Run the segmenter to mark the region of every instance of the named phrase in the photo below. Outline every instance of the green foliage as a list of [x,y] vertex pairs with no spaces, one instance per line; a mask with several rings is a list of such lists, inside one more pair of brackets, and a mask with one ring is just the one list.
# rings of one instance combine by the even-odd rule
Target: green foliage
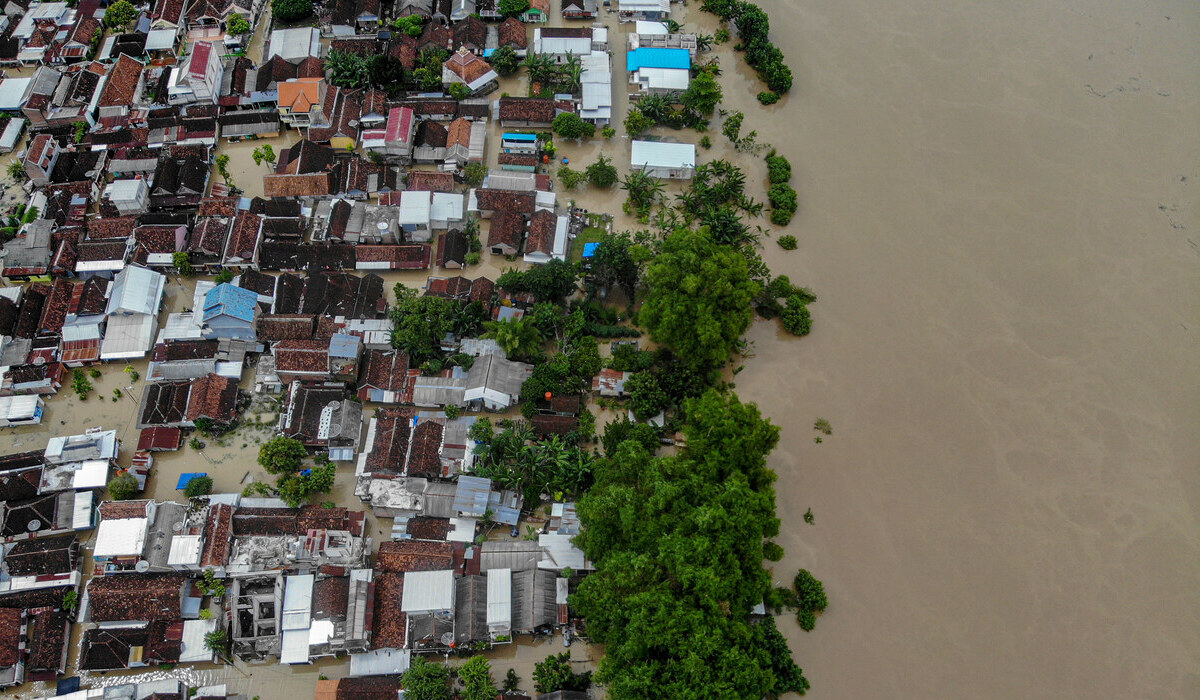
[[234,277],[233,269],[228,268],[224,268],[219,271],[214,280],[216,284],[229,283],[233,281]]
[[339,87],[355,89],[367,87],[370,83],[370,76],[366,57],[354,53],[336,50],[331,50],[324,61],[324,67],[329,76],[329,80],[331,84]]
[[227,24],[227,34],[234,36],[240,36],[251,32],[252,27],[246,18],[236,12],[231,14]]
[[486,177],[488,170],[486,165],[481,163],[471,163],[466,165],[463,171],[464,182],[470,187],[477,187],[482,184],[484,178]]
[[784,225],[789,223],[798,206],[796,191],[789,185],[785,183],[779,183],[771,186],[768,190],[768,197],[771,207],[771,213],[770,218],[773,224]]
[[18,160],[14,160],[8,165],[7,172],[10,178],[17,181],[21,181],[25,179],[27,175],[22,161]]
[[468,429],[468,438],[475,442],[485,445],[490,445],[494,434],[494,430],[492,422],[488,417],[478,417]]
[[615,455],[596,462],[596,483],[577,504],[583,527],[575,542],[595,564],[597,569],[580,583],[571,603],[588,621],[590,638],[607,646],[596,677],[611,698],[669,697],[674,698],[723,697],[759,698],[775,693],[782,679],[764,646],[765,635],[750,620],[750,611],[770,589],[770,576],[762,567],[764,542],[778,534],[773,487],[774,473],[766,467],[766,455],[778,441],[778,430],[762,418],[754,406],[712,391],[685,403],[687,446],[678,456],[655,457],[635,441],[625,440]]
[[645,276],[648,288],[639,317],[640,325],[648,329],[652,339],[669,347],[678,355],[699,367],[716,367],[722,365],[733,351],[749,324],[751,315],[750,303],[759,289],[749,277],[746,259],[736,251],[716,244],[706,233],[682,229],[666,237],[660,253],[647,268]]
[[72,370],[72,390],[75,391],[81,400],[86,400],[89,394],[95,389],[87,377],[83,370],[77,368]]
[[449,679],[449,668],[442,664],[436,664],[428,660],[423,656],[414,655],[409,669],[402,674],[401,682],[404,689],[406,700],[451,700],[451,690],[448,683]]
[[122,472],[108,482],[107,487],[109,495],[113,500],[128,500],[134,498],[140,490],[137,479],[131,474],[127,472]]
[[204,644],[206,649],[218,655],[223,655],[225,651],[228,641],[227,633],[224,628],[219,628],[206,634],[204,640]]
[[63,597],[61,605],[63,610],[72,613],[78,609],[79,603],[78,593],[74,590],[67,590]]
[[788,234],[780,237],[777,241],[780,247],[787,251],[796,250],[798,246],[798,242],[795,236]]
[[719,45],[728,42],[730,39],[730,34],[728,30],[724,28],[720,28],[713,34],[713,43]]
[[776,154],[773,149],[765,158],[768,169],[768,179],[771,184],[787,183],[791,177],[792,169],[790,163],[787,158]]
[[227,154],[221,154],[216,156],[215,161],[218,171],[227,185],[231,185],[232,179],[227,167],[231,157]]
[[367,62],[370,82],[375,87],[383,90],[392,95],[411,83],[412,76],[404,67],[403,63],[397,58],[387,54],[381,53],[370,57]]
[[519,319],[509,319],[485,322],[484,327],[488,330],[482,337],[495,339],[507,356],[514,359],[521,358],[531,358],[540,354],[544,341],[541,334],[532,320],[523,317]]
[[801,336],[807,335],[811,331],[812,323],[811,315],[807,307],[807,303],[804,298],[798,295],[794,295],[787,298],[786,305],[780,315],[781,322],[785,330],[794,335]]
[[496,286],[510,292],[530,292],[538,301],[560,303],[567,297],[574,293],[577,287],[577,273],[574,264],[559,260],[553,260],[543,265],[538,265],[524,271],[508,270],[496,280]]
[[710,71],[701,71],[693,78],[688,87],[680,96],[680,101],[684,106],[692,109],[704,115],[711,115],[722,98],[722,90],[715,77]]
[[637,137],[650,128],[655,124],[654,120],[645,115],[638,107],[631,107],[628,111],[625,119],[623,123],[627,134],[632,137]]
[[465,100],[471,96],[471,89],[466,84],[459,82],[455,82],[450,85],[448,89],[449,94],[456,100]]
[[722,133],[732,142],[736,143],[739,139],[740,131],[745,114],[739,111],[733,111],[725,120],[722,126]]
[[507,694],[513,694],[519,692],[520,681],[520,677],[513,668],[507,670],[503,684],[503,691]]
[[776,562],[781,561],[785,554],[783,547],[773,542],[768,542],[764,544],[763,549],[764,558],[769,561]]
[[196,585],[203,594],[219,598],[224,596],[226,592],[226,587],[222,581],[218,579],[212,569],[205,569],[202,578],[197,581]]
[[488,59],[487,59],[499,75],[506,76],[513,74],[519,69],[522,60],[511,46],[504,46],[496,49]]
[[475,329],[479,319],[471,316],[472,306],[463,307],[454,301],[437,297],[417,296],[416,291],[399,283],[394,287],[397,301],[391,312],[395,328],[392,335],[392,345],[407,352],[415,365],[441,357],[440,342],[447,333]]
[[418,66],[413,72],[413,77],[418,88],[428,92],[442,90],[442,77],[443,63],[449,58],[449,54],[445,49],[429,47],[421,51],[418,58]]
[[463,690],[460,694],[460,700],[494,700],[498,692],[491,675],[490,663],[484,656],[474,656],[458,668],[458,676],[463,685]]
[[671,405],[671,399],[659,384],[657,376],[650,372],[637,372],[626,381],[626,389],[630,395],[628,406],[638,420],[644,421],[653,417]]
[[559,493],[569,496],[583,494],[592,482],[592,455],[556,436],[530,445],[533,436],[526,423],[506,429],[495,435],[490,444],[479,451],[480,458],[477,462],[476,474],[493,480],[502,488],[521,491],[527,504],[536,503],[544,493]]
[[648,424],[631,422],[624,418],[607,423],[601,442],[605,453],[609,457],[615,457],[621,445],[627,441],[632,441],[638,444],[649,453],[655,452],[659,445],[659,432],[657,428]]
[[818,418],[814,423],[813,429],[827,435],[832,435],[832,428],[830,422],[823,418]]
[[314,7],[313,0],[271,0],[272,14],[277,21],[284,22],[292,22],[304,19],[312,15]]
[[401,31],[411,37],[418,37],[422,34],[425,18],[418,14],[415,14],[397,18],[392,23],[392,28]]
[[605,125],[601,131],[601,135],[606,139],[610,139],[616,135],[616,131],[613,127],[609,125]]
[[124,27],[134,20],[138,15],[138,9],[128,0],[118,0],[108,6],[105,13],[104,22],[105,26],[111,28],[120,28]]
[[568,190],[574,190],[585,178],[585,173],[573,169],[565,165],[559,168],[557,174],[563,185]]
[[282,436],[275,436],[260,447],[258,462],[268,473],[275,474],[291,473],[297,470],[302,462],[307,456],[307,450],[299,440]]
[[609,365],[612,369],[620,371],[640,371],[648,369],[654,364],[655,357],[653,352],[638,349],[633,345],[624,344],[616,347],[612,352]]
[[213,484],[212,478],[207,476],[195,477],[188,482],[184,489],[184,496],[190,499],[209,494],[212,492]]
[[768,695],[774,699],[791,692],[804,696],[811,687],[810,683],[803,675],[803,671],[795,663],[786,640],[778,630],[773,617],[767,617],[755,627],[755,635],[761,646],[768,654],[770,661],[770,668],[774,677],[774,683]]
[[602,188],[606,188],[610,187],[618,181],[618,172],[616,168],[608,157],[601,155],[596,162],[589,165],[585,170],[588,181],[591,185]]
[[793,582],[793,588],[796,595],[795,604],[800,625],[805,631],[811,631],[815,625],[815,616],[826,609],[828,602],[822,582],[817,579],[807,570],[801,569],[796,575]]
[[591,139],[595,132],[595,125],[582,119],[576,114],[572,112],[564,112],[559,114],[554,118],[552,126],[555,133],[564,138],[577,139]]
[[709,135],[705,134],[700,138],[699,143],[700,146],[705,149],[711,149],[712,145],[712,141]]
[[80,121],[72,124],[74,131],[74,142],[79,143],[83,141],[84,135],[89,131],[89,126],[86,122]]
[[646,213],[653,205],[662,201],[665,187],[660,181],[641,170],[631,170],[621,182],[621,187],[628,192],[628,202],[641,213]]
[[327,493],[331,491],[336,477],[336,466],[331,463],[312,467],[310,474],[306,475],[291,473],[281,474],[277,482],[277,489],[280,498],[291,507],[298,507],[308,502],[313,495],[321,493]]
[[126,366],[123,371],[130,377],[130,382],[137,382],[141,375],[131,366]]
[[533,679],[537,693],[552,693],[559,690],[584,692],[591,686],[591,672],[576,673],[572,671],[570,653],[563,652],[556,655],[551,655],[544,660],[535,664]]
[[460,407],[452,404],[447,404],[444,408],[444,413],[447,419],[453,420],[459,417],[460,413]]
[[177,251],[172,254],[172,259],[173,265],[179,274],[186,277],[191,276],[194,272],[190,259],[190,254],[186,251]]
[[265,162],[269,164],[275,163],[277,159],[274,149],[270,144],[265,144],[254,149],[251,156],[257,165]]
[[480,253],[477,251],[468,252],[465,256],[464,261],[465,265],[476,265],[480,264],[482,258]]
[[195,437],[189,440],[188,444],[190,448],[196,450],[200,450],[204,448],[205,444]]
[[528,0],[499,0],[498,7],[499,12],[506,17],[518,17],[530,9],[530,4]]
[[803,516],[805,522],[810,525],[815,524],[815,517],[813,514],[811,507],[809,507]]
[[242,495],[245,497],[270,497],[274,495],[273,489],[265,482],[252,482],[243,489]]
[[757,98],[760,103],[764,105],[771,105],[777,103],[781,96],[771,91],[762,91],[757,94]]

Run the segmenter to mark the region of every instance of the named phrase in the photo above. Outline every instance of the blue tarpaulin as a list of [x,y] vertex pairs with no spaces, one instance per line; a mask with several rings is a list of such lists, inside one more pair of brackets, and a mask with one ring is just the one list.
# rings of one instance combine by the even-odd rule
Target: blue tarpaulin
[[207,473],[182,473],[180,476],[176,486],[177,490],[183,490],[189,482],[196,478],[207,477]]
[[589,242],[584,245],[583,249],[582,258],[589,258],[594,257],[595,252],[599,245],[599,242]]

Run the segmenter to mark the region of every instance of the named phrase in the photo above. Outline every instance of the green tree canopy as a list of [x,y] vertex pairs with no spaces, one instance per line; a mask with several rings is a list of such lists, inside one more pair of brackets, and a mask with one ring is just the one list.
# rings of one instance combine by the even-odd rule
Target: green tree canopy
[[554,132],[563,138],[578,139],[590,139],[594,134],[596,125],[585,121],[573,112],[563,112],[555,117],[552,124]]
[[576,291],[578,275],[574,264],[555,259],[543,265],[538,265],[524,271],[508,270],[496,280],[497,286],[509,292],[530,292],[540,301],[559,303]]
[[458,676],[463,685],[463,690],[460,696],[461,700],[495,700],[498,691],[492,678],[490,664],[484,656],[473,656],[458,668]]
[[397,18],[392,23],[392,27],[403,32],[409,36],[414,37],[418,37],[422,34],[424,22],[426,18],[418,14],[413,14]]
[[522,359],[535,357],[540,354],[544,340],[532,319],[527,318],[486,321],[483,326],[488,330],[482,337],[495,339],[508,356],[513,359]]
[[511,46],[503,46],[496,49],[487,60],[488,60],[499,75],[506,76],[515,73],[519,68],[522,60]]
[[312,15],[314,7],[313,0],[271,0],[272,13],[275,19],[282,22],[292,22],[304,19]]
[[528,10],[530,6],[529,0],[499,0],[498,7],[500,13],[506,17],[518,17]]
[[556,655],[551,655],[544,660],[536,663],[533,678],[535,685],[535,690],[539,693],[552,693],[560,690],[585,692],[591,684],[591,672],[576,673],[572,671],[570,652],[563,652]]
[[284,473],[280,474],[277,484],[277,488],[280,498],[291,507],[298,507],[308,502],[313,495],[330,492],[333,487],[336,475],[336,468],[334,464],[329,462],[312,467],[308,474]]
[[418,296],[415,290],[398,283],[395,288],[397,301],[391,312],[395,327],[392,338],[392,345],[407,352],[415,365],[441,357],[440,343],[444,336],[459,329],[464,321],[464,308],[454,301],[437,297]]
[[370,84],[370,74],[367,58],[354,53],[332,49],[324,60],[324,68],[329,74],[330,83],[339,87],[355,89],[366,87]]
[[188,499],[210,494],[213,486],[213,481],[211,477],[205,476],[192,478],[184,488],[184,494]]
[[691,82],[688,87],[680,96],[680,100],[683,105],[705,115],[711,115],[722,98],[722,90],[714,75],[709,71],[701,71]]
[[276,436],[261,446],[259,451],[258,462],[268,473],[277,474],[292,472],[298,468],[307,455],[307,450],[299,440],[282,436]]
[[697,366],[713,368],[725,364],[751,321],[751,303],[760,288],[749,278],[746,260],[737,250],[715,244],[707,233],[681,229],[666,237],[660,254],[647,267],[645,278],[646,293],[639,317],[640,324],[647,328],[652,339],[670,347],[681,357]]
[[234,12],[230,17],[227,23],[227,33],[234,36],[244,35],[252,31],[252,27],[247,19],[240,14]]
[[108,6],[105,13],[104,24],[110,28],[120,28],[124,27],[134,20],[138,15],[138,11],[134,5],[128,0],[118,0]]
[[594,186],[604,188],[610,187],[618,181],[618,172],[610,159],[603,155],[601,155],[596,162],[588,166],[585,171],[589,183]]
[[448,683],[449,679],[449,670],[447,666],[431,662],[423,656],[414,655],[409,669],[402,674],[401,682],[404,689],[406,700],[449,700],[451,696],[451,691]]
[[107,487],[110,497],[115,500],[128,500],[138,495],[140,489],[137,479],[131,474],[127,472],[122,472],[108,482]]

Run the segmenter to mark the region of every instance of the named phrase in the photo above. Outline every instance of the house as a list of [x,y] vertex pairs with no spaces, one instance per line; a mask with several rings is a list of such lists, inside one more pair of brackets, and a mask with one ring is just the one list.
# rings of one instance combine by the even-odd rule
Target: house
[[534,31],[534,37],[532,49],[534,53],[552,58],[559,65],[564,64],[569,57],[578,57],[588,54],[592,51],[593,29],[589,27],[562,27],[548,28],[536,27]]
[[132,105],[140,101],[145,78],[143,64],[125,54],[121,54],[107,74],[101,80],[98,97],[95,101],[96,117],[99,119],[128,116]]
[[524,259],[526,263],[543,264],[553,259],[565,261],[567,252],[569,217],[565,215],[558,215],[546,210],[537,210],[530,220],[528,236],[526,240]]
[[100,489],[107,485],[110,469],[116,466],[119,446],[115,430],[104,431],[100,428],[91,428],[83,434],[71,436],[55,436],[48,441],[39,489],[43,494],[67,490]]
[[[187,506],[169,502],[157,503],[151,500],[109,501],[99,506],[100,523],[97,528],[93,556],[97,566],[106,576],[133,572],[160,571],[168,570],[173,547],[173,539],[183,533],[182,526],[187,516]],[[180,531],[175,530],[176,523],[180,524]]]
[[633,372],[616,370],[609,368],[605,368],[592,380],[592,391],[603,397],[622,397],[629,396],[625,386],[628,379],[632,376]]
[[467,237],[460,229],[452,229],[438,240],[437,259],[439,267],[454,269],[462,269],[465,265],[466,256],[470,251],[470,245]]
[[626,58],[627,69],[630,75],[629,84],[638,86],[644,94],[665,94],[684,91],[689,87],[691,60],[687,49],[642,47],[628,52]]
[[53,136],[47,133],[40,133],[33,137],[27,149],[23,163],[26,175],[34,185],[45,186],[50,184],[50,176],[58,159],[61,148]]
[[291,384],[278,427],[280,434],[300,441],[307,447],[328,449],[330,458],[335,461],[346,461],[352,459],[359,446],[362,424],[362,403],[348,399],[344,384],[324,382],[302,382],[297,380]]
[[406,240],[421,242],[428,242],[432,236],[430,223],[432,203],[432,193],[421,191],[406,191],[401,194],[401,198],[398,215],[398,222]]
[[448,60],[443,63],[442,80],[443,85],[448,89],[455,84],[464,84],[469,90],[469,95],[476,96],[486,94],[491,92],[498,88],[499,75],[493,70],[488,62],[464,46],[458,49]]
[[120,216],[126,216],[144,213],[150,208],[150,189],[147,178],[139,177],[133,179],[121,180],[113,180],[105,189],[104,198],[113,204]]
[[337,150],[343,151],[348,147],[354,147],[358,141],[359,118],[361,114],[363,91],[346,89],[330,86],[320,115],[314,117],[307,131],[307,138],[318,143],[328,143]]
[[618,0],[618,15],[621,22],[640,21],[661,21],[670,17],[670,0]]
[[698,50],[697,34],[691,33],[672,33],[663,22],[637,21],[635,31],[628,35],[628,50],[632,51],[643,47],[681,49],[687,49],[690,56],[694,58]]
[[486,246],[492,255],[515,255],[520,251],[526,229],[526,218],[520,214],[504,211],[495,214],[491,217]]
[[137,266],[127,266],[116,275],[106,310],[107,326],[100,350],[101,360],[125,360],[141,358],[150,350],[157,328],[157,315],[162,303],[166,278],[162,274]]
[[536,155],[540,150],[539,138],[535,133],[503,132],[501,139],[501,153],[506,154],[519,154]]
[[4,244],[3,270],[2,276],[11,280],[21,280],[26,281],[33,277],[44,276],[49,270],[54,251],[52,247],[54,231],[57,227],[53,221],[42,219],[24,228],[22,233]]
[[310,57],[321,58],[321,35],[320,30],[313,27],[298,27],[291,29],[276,29],[271,32],[266,59],[269,60],[276,56],[290,62],[300,61]]
[[[453,174],[448,172],[410,170],[407,175],[407,188],[413,190],[421,190],[450,193],[456,188]],[[470,124],[466,120],[462,120],[464,124]]]
[[326,100],[328,86],[324,79],[312,77],[310,78],[294,78],[281,82],[278,87],[278,110],[281,122],[296,128],[305,128],[315,122],[319,122],[323,117],[322,109]]
[[271,351],[275,361],[275,369],[284,384],[302,380],[331,380],[329,362],[329,340],[284,340],[273,344]]
[[547,98],[521,97],[502,97],[496,103],[496,116],[503,128],[550,128],[557,113],[555,101]]
[[523,22],[530,23],[544,23],[549,20],[550,4],[549,0],[530,0],[528,9],[521,14],[520,18]]
[[168,84],[168,104],[177,105],[195,103],[215,103],[218,97],[224,68],[221,59],[221,53],[225,47],[218,48],[212,41],[196,41],[192,46],[191,55],[178,64],[172,67]]
[[696,157],[696,149],[694,144],[643,141],[633,140],[631,150],[631,169],[641,170],[654,177],[669,179],[690,179],[695,175]]
[[562,16],[566,19],[593,19],[598,16],[599,8],[599,0],[562,0],[561,8]]
[[414,136],[416,125],[413,109],[406,107],[393,107],[388,111],[386,126],[382,129],[376,128],[362,131],[362,144],[365,151],[379,153],[389,159],[394,159],[404,162],[409,160],[414,147]]
[[101,21],[90,15],[83,16],[77,16],[74,26],[70,29],[66,39],[57,49],[57,55],[52,62],[59,63],[71,63],[85,59],[93,44],[93,40],[102,33]]
[[468,200],[468,211],[477,213],[482,218],[491,218],[494,214],[503,212],[517,214],[527,217],[532,215],[536,208],[536,194],[531,191],[523,191],[495,188],[477,188],[469,191]]
[[111,622],[133,622],[174,621],[182,619],[184,603],[190,584],[183,575],[175,573],[132,573],[121,575],[109,575],[94,577],[87,585],[84,602],[89,621],[98,623]]
[[487,119],[471,121],[461,117],[451,122],[447,130],[447,147],[445,155],[445,162],[456,167],[462,167],[469,163],[482,162],[485,154],[487,127]]
[[441,163],[445,158],[448,129],[440,123],[432,120],[424,120],[418,125],[415,140],[415,146],[412,156],[413,163]]
[[[154,176],[154,181],[151,191],[151,205],[159,209],[176,208],[193,209],[197,207],[206,190],[210,171],[208,162],[193,153],[186,152],[181,148],[177,147],[173,149],[183,155],[172,154],[161,158]],[[215,119],[211,127],[215,136]]]
[[364,351],[358,383],[357,395],[360,400],[381,403],[404,403],[411,400],[411,380],[408,354],[398,350],[368,349]]
[[35,425],[40,423],[44,412],[45,403],[41,396],[33,395],[24,395],[22,396],[0,396],[0,427],[10,427],[28,425]]
[[468,372],[464,400],[471,406],[491,411],[502,411],[515,404],[519,401],[521,387],[533,372],[533,365],[507,360],[495,355],[485,355],[476,359]]
[[236,417],[238,406],[238,380],[211,373],[199,378],[179,381],[163,381],[149,384],[145,387],[139,408],[138,429],[156,426],[193,428],[197,419],[204,418],[216,423],[228,423]]
[[255,324],[259,313],[258,296],[255,292],[223,282],[210,290],[205,297],[203,316],[204,338],[225,339],[255,340]]
[[271,109],[233,111],[222,113],[218,118],[221,137],[236,141],[247,138],[271,138],[279,135],[281,131],[281,119],[277,110]]
[[612,117],[613,96],[611,62],[608,51],[594,51],[581,57],[581,99],[579,105],[579,115],[581,119],[600,126],[608,125]]
[[320,576],[313,574],[297,574],[286,577],[282,607],[282,626],[280,638],[280,664],[310,663],[313,658],[338,655],[347,652],[365,652],[370,648],[372,615],[371,608],[373,571],[369,569],[354,569],[346,576]]

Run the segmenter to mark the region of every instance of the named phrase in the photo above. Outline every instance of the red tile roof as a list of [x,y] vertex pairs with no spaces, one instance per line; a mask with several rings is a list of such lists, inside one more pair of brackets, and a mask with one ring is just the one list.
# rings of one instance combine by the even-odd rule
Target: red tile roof
[[532,192],[486,188],[477,188],[475,192],[475,198],[479,211],[503,212],[520,214],[526,216],[530,216],[535,212],[536,194]]
[[153,620],[178,620],[181,616],[182,590],[187,578],[179,574],[144,574],[127,573],[102,576],[92,579],[87,586],[91,618],[93,622]]
[[273,353],[275,357],[276,368],[277,372],[328,372],[329,364],[328,354],[329,342],[317,340],[283,340],[273,345]]
[[187,420],[194,421],[202,416],[220,422],[227,422],[236,417],[238,384],[236,380],[211,373],[192,382],[186,412]]
[[408,540],[386,541],[380,544],[375,566],[376,572],[385,572],[402,573],[412,571],[432,571],[452,568],[454,559],[452,543]]
[[552,212],[545,210],[538,210],[533,214],[529,226],[529,232],[526,242],[526,253],[537,251],[548,255],[552,253],[558,217]]
[[182,432],[179,428],[157,426],[144,429],[140,432],[139,440],[137,446],[137,451],[173,451],[178,449],[182,441]]
[[[455,184],[453,174],[448,172],[420,171],[409,171],[407,178],[407,189],[421,191],[453,192]],[[458,120],[450,125],[451,133]]]
[[487,242],[488,248],[502,245],[519,250],[525,231],[525,219],[521,214],[506,212],[497,212],[490,220],[490,225]]
[[110,72],[98,102],[98,107],[115,106],[127,106],[132,104],[143,68],[142,64],[125,54],[121,54]]

